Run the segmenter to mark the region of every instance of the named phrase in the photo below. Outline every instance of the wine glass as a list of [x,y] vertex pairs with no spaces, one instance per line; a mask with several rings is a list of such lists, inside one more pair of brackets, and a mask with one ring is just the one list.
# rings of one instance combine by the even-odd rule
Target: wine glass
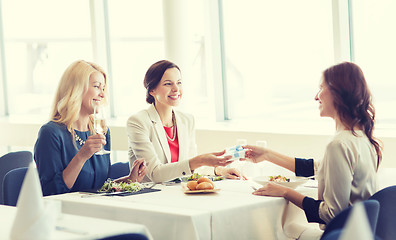
[[[94,129],[96,133],[104,135],[105,134],[105,130],[103,126],[105,121],[104,110],[103,106],[96,106],[95,104],[94,109]],[[99,151],[94,154],[99,155],[108,154],[111,152],[109,151],[104,149],[103,145]]]
[[257,142],[256,140],[256,145],[264,148],[267,148],[267,141],[263,140],[258,140]]
[[237,139],[236,142],[236,144],[241,146],[246,145],[247,145],[247,140],[245,139]]
[[[269,162],[265,161],[258,163],[257,164],[259,172],[259,175],[264,176],[266,171],[273,172],[271,169],[273,164]],[[256,141],[256,146],[263,147],[263,148],[267,148],[267,141],[263,140],[260,140]]]

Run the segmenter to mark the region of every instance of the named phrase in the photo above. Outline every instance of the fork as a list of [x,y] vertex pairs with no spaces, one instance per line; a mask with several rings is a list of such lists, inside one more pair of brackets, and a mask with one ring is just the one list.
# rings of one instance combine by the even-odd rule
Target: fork
[[254,191],[258,190],[258,187],[255,186],[257,185],[254,181],[250,180],[246,180],[250,183],[249,184]]
[[154,182],[146,182],[148,183],[143,183],[141,184],[145,187],[143,188],[150,189],[156,185],[156,183]]
[[105,196],[112,196],[124,193],[122,192],[104,192],[100,193],[89,193],[85,195],[81,195],[81,198],[88,198],[92,197]]

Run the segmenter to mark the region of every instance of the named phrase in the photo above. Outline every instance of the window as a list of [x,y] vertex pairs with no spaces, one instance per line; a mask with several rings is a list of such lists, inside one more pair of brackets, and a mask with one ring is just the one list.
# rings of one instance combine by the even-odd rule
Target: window
[[396,57],[396,31],[394,25],[396,22],[396,2],[392,0],[375,1],[365,0],[353,1],[352,9],[353,23],[354,54],[355,62],[361,66],[365,75],[367,81],[374,97],[374,105],[376,108],[376,112],[378,123],[378,127],[383,128],[387,128],[394,127],[396,123],[396,111],[394,111],[396,104],[396,98],[394,97],[396,90],[396,78],[394,72],[396,68],[395,55]]
[[[303,1],[287,0],[274,1],[264,0],[247,0],[203,1],[183,1],[183,6],[180,10],[186,13],[183,22],[189,27],[180,30],[180,35],[188,39],[186,68],[182,67],[184,95],[180,109],[193,114],[196,118],[198,127],[210,127],[216,117],[215,109],[223,109],[223,102],[218,101],[218,96],[224,93],[226,114],[223,118],[233,120],[225,123],[241,125],[258,131],[262,125],[264,130],[279,131],[295,131],[301,123],[316,124],[333,127],[318,116],[317,104],[314,100],[323,70],[334,64],[336,55],[347,50],[334,48],[333,23],[334,18],[332,1],[307,0]],[[0,38],[4,46],[4,56],[0,73],[6,77],[6,96],[1,95],[1,114],[4,115],[4,106],[8,105],[9,115],[39,115],[40,119],[47,119],[58,82],[66,67],[72,62],[79,59],[97,62],[108,71],[111,82],[112,112],[122,125],[131,114],[147,107],[143,82],[144,75],[151,64],[166,57],[165,48],[164,5],[168,1],[156,0],[115,0],[109,1],[93,0],[34,0],[2,0],[1,5],[3,34]],[[396,33],[392,25],[396,20],[393,13],[396,9],[396,3],[391,0],[385,0],[374,3],[370,0],[352,1],[352,60],[361,66],[374,95],[378,123],[385,128],[396,126],[396,111],[390,111],[396,103],[393,93],[396,89],[396,82],[392,74],[395,64],[392,57],[396,55]],[[226,83],[221,86],[221,74],[213,75],[212,71],[222,72],[217,60],[213,60],[219,49],[212,48],[211,44],[220,42],[213,19],[222,19]],[[221,15],[212,7],[221,2]],[[349,37],[341,36],[346,42]]]
[[116,116],[125,118],[137,111],[146,108],[145,96],[146,91],[143,85],[144,76],[149,66],[155,62],[164,58],[164,52],[162,16],[162,1],[156,0],[141,1],[119,0],[114,1],[109,1],[108,9],[109,13],[110,39],[112,67],[113,73],[112,79],[113,83],[113,98]]
[[224,38],[227,75],[226,89],[228,97],[229,118],[237,122],[239,121],[248,122],[253,120],[259,120],[263,123],[268,122],[275,127],[279,121],[286,122],[305,120],[311,121],[319,118],[317,107],[314,97],[318,90],[322,71],[334,63],[332,17],[332,10],[331,1],[318,1],[314,0],[300,1],[289,0],[275,1],[252,0],[242,1],[231,0],[233,1],[223,1],[224,27]]
[[2,4],[2,12],[6,66],[8,94],[8,102],[10,115],[40,115],[40,118],[49,119],[49,110],[53,101],[55,90],[63,72],[70,63],[78,59],[92,60],[91,29],[90,25],[89,2],[77,0],[61,1],[44,0],[26,1],[4,0]]
[[[117,0],[115,1],[110,1],[108,6],[109,16],[111,56],[113,75],[113,98],[115,109],[115,114],[117,118],[124,119],[128,117],[132,114],[148,107],[146,100],[146,90],[143,85],[144,76],[148,68],[155,62],[166,58],[164,47],[164,30],[163,1],[159,0],[138,1],[124,0]],[[203,43],[203,26],[204,20],[203,1],[189,1],[183,3],[180,11],[186,11],[186,19],[180,20],[188,23],[188,33],[180,29],[180,35],[187,36],[188,52],[183,53],[187,56],[187,69],[181,68],[184,92],[182,104],[185,109],[195,115],[204,116],[208,114],[207,107],[210,103],[208,99],[206,84],[207,84],[205,72],[205,51]],[[181,63],[174,62],[181,67]]]

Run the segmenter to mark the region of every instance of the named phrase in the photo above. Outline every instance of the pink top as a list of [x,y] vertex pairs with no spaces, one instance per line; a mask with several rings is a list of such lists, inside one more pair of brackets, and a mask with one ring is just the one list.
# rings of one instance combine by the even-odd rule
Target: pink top
[[179,146],[177,133],[173,141],[172,140],[174,136],[175,130],[174,132],[175,127],[174,126],[170,127],[166,127],[164,126],[165,131],[167,135],[167,138],[170,149],[171,155],[171,162],[178,162],[179,150]]

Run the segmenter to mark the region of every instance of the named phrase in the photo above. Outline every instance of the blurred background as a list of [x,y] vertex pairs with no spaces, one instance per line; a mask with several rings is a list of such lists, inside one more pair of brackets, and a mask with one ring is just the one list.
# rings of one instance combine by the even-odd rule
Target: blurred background
[[[184,89],[183,102],[179,109],[195,115],[199,140],[214,133],[205,130],[250,132],[261,133],[327,135],[335,131],[331,119],[319,119],[318,104],[313,99],[318,90],[322,71],[330,66],[343,61],[352,61],[361,66],[372,91],[377,114],[377,134],[388,138],[396,132],[396,96],[396,78],[393,71],[396,67],[396,31],[394,27],[396,20],[396,1],[344,0],[277,0],[144,0],[0,0],[0,125],[2,133],[19,130],[19,134],[1,134],[0,153],[22,148],[32,149],[38,126],[47,121],[57,85],[63,72],[70,63],[78,59],[96,62],[105,68],[109,76],[110,94],[111,98],[108,119],[111,126],[121,128],[113,131],[122,133],[128,116],[146,107],[143,83],[144,73],[152,63],[162,59],[168,59],[181,66]],[[120,138],[120,148],[114,139],[114,148],[121,151],[121,159],[126,159],[124,138]],[[215,147],[233,145],[236,138],[250,138],[234,135]],[[24,138],[23,133],[31,131],[31,138],[19,144],[16,138]],[[250,141],[267,140],[270,147],[272,142],[264,135],[255,137]],[[210,150],[203,140],[197,144],[200,151]]]

